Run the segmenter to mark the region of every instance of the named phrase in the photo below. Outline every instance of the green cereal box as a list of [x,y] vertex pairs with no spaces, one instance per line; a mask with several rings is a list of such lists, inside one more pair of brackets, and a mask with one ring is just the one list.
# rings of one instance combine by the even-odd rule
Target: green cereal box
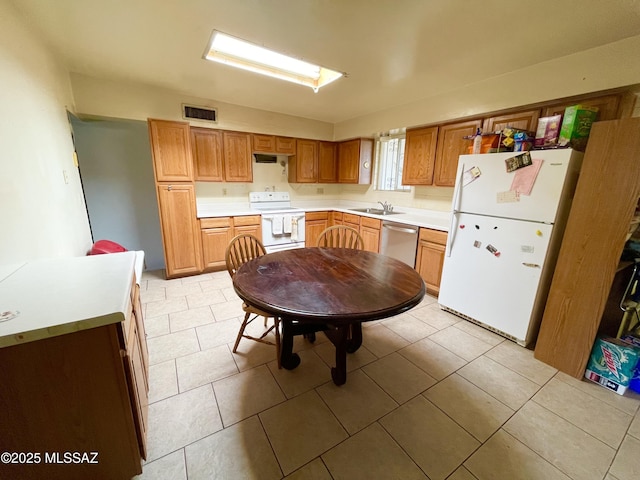
[[591,127],[597,116],[598,111],[598,107],[591,107],[580,105],[575,105],[566,108],[564,114],[558,142],[559,146],[569,146],[574,149],[581,151],[585,150]]
[[585,378],[595,382],[621,395],[624,394],[628,387],[632,378],[640,357],[640,348],[634,346],[615,338],[606,337],[596,338],[585,373]]

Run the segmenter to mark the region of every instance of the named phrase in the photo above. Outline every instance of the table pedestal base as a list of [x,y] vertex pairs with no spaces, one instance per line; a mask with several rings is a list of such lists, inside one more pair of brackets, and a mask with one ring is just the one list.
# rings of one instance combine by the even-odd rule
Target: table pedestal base
[[281,364],[285,369],[290,370],[295,369],[300,363],[300,357],[296,354],[292,352],[293,344],[293,337],[296,335],[306,335],[319,331],[323,331],[336,348],[335,366],[331,370],[332,379],[336,385],[343,385],[346,381],[346,353],[353,353],[358,350],[362,343],[362,331],[360,322],[335,327],[325,324],[317,324],[296,322],[283,319],[281,323],[282,325],[281,348]]

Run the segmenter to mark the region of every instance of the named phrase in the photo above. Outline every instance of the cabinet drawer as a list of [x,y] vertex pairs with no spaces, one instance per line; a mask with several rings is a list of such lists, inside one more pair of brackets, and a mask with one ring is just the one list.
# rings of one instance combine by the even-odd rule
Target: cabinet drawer
[[363,227],[367,227],[379,230],[381,229],[381,220],[362,216],[360,219],[360,225]]
[[326,210],[321,212],[307,212],[305,215],[305,221],[326,220],[328,220],[329,216],[329,214]]
[[358,215],[351,214],[347,213],[343,213],[343,222],[346,223],[355,224],[359,225],[360,223],[360,216]]
[[446,245],[447,239],[447,232],[423,228],[420,229],[419,240],[421,241],[425,241],[434,243],[442,245]]
[[261,215],[248,215],[246,216],[241,216],[233,217],[234,226],[240,226],[259,225],[261,222]]
[[211,228],[230,227],[231,225],[231,217],[214,217],[212,218],[204,218],[200,219],[200,225],[201,229]]

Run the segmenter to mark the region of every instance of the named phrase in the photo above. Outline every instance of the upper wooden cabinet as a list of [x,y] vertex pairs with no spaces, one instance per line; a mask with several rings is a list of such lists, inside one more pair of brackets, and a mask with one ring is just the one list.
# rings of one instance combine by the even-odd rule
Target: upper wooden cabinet
[[371,184],[372,173],[373,139],[362,138],[338,143],[338,183]]
[[276,148],[275,152],[278,154],[289,155],[296,155],[296,139],[291,137],[284,137],[276,136],[275,139],[276,144]]
[[333,142],[319,142],[318,161],[318,183],[336,183],[338,174],[337,167],[338,158],[337,157],[337,145]]
[[243,182],[250,183],[253,181],[252,164],[251,134],[240,132],[223,131],[224,158],[224,173],[225,181],[230,182]]
[[485,119],[481,130],[485,133],[490,133],[497,132],[509,127],[535,132],[537,128],[538,120],[540,116],[540,109],[526,111],[496,116]]
[[195,180],[200,181],[211,181],[220,182],[224,181],[223,154],[223,140],[222,131],[205,128],[191,127],[191,146],[195,171]]
[[296,139],[291,137],[283,137],[271,135],[257,134],[252,134],[252,147],[254,152],[288,155],[295,155],[295,149]]
[[275,142],[275,136],[271,135],[255,134],[251,134],[252,142],[252,148],[254,152],[258,152],[271,153],[275,152],[276,147]]
[[156,181],[193,181],[194,177],[191,155],[189,123],[152,119],[148,121]]
[[318,179],[318,161],[319,141],[311,140],[298,139],[296,147],[296,155],[292,156],[289,161],[288,181],[291,183],[317,183]]
[[597,107],[598,109],[597,121],[603,121],[615,119],[620,117],[619,113],[620,97],[619,95],[607,95],[609,96],[598,97],[577,101],[566,102],[561,104],[550,106],[544,109],[544,116],[549,116],[563,114],[567,107],[578,104],[591,107]]
[[427,127],[425,128],[409,129],[406,133],[403,174],[402,181],[403,185],[432,185],[437,141],[438,127]]
[[461,154],[466,154],[469,146],[469,141],[464,139],[463,137],[475,134],[477,130],[482,124],[482,120],[474,120],[446,125],[439,127],[438,138],[436,150],[435,170],[434,175],[434,185],[439,186],[454,186],[455,184],[458,159]]

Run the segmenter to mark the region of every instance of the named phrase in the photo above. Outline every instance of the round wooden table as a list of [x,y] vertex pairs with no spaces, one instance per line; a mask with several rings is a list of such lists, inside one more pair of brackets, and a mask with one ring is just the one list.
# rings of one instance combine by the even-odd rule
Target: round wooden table
[[295,369],[300,362],[299,355],[292,353],[294,335],[323,331],[336,347],[336,367],[331,370],[334,383],[340,386],[346,382],[346,352],[353,353],[360,347],[362,340],[361,322],[391,317],[408,310],[418,304],[425,295],[424,281],[416,271],[401,261],[380,254],[352,249],[311,247],[281,251],[261,256],[246,263],[238,269],[233,280],[234,290],[245,302],[280,317],[282,326],[281,363],[284,368]]

